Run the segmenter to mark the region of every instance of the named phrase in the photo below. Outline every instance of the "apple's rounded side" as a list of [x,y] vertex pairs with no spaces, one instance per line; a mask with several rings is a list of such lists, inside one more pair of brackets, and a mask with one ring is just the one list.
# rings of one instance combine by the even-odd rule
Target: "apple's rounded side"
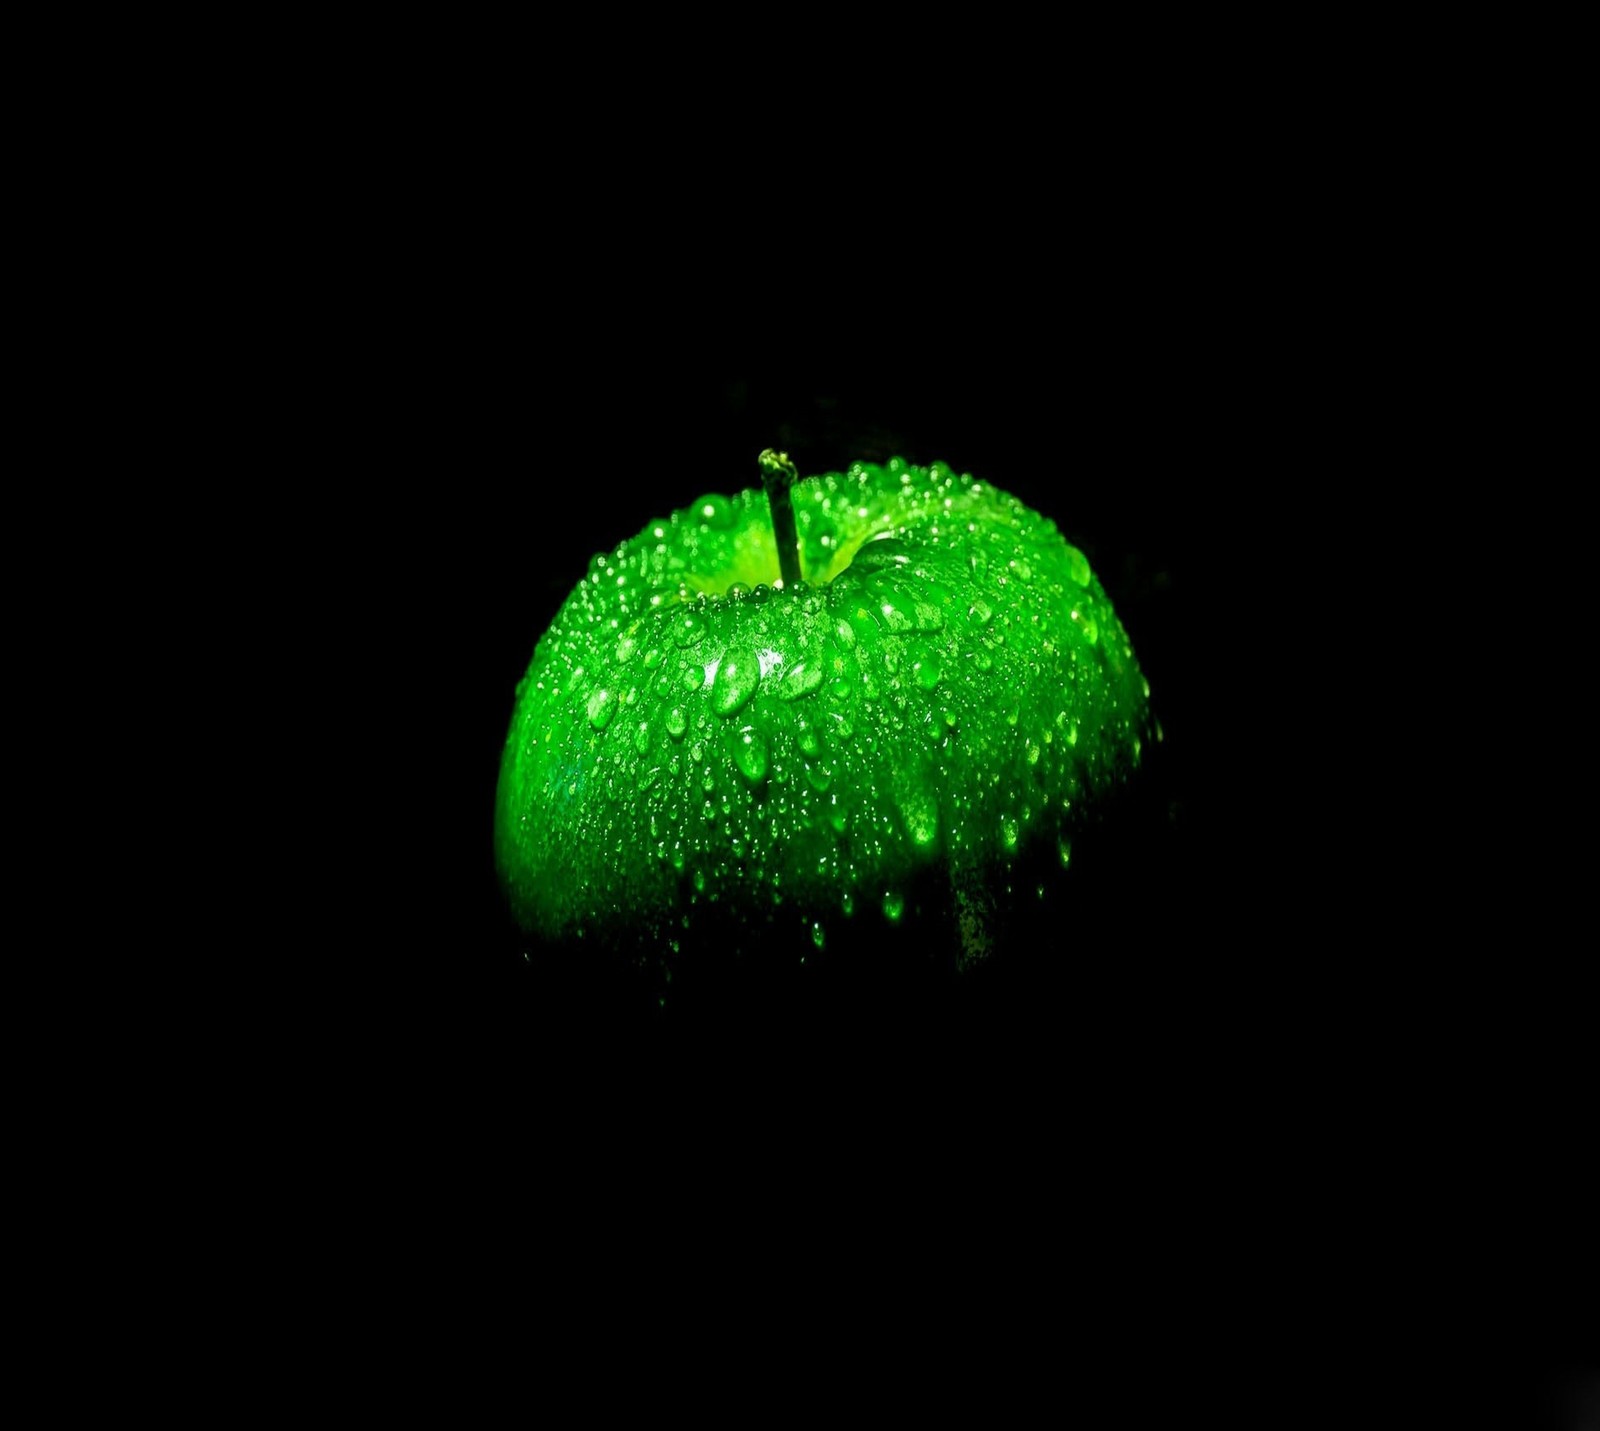
[[764,493],[708,498],[597,558],[539,643],[518,694],[502,762],[496,809],[496,860],[515,917],[526,930],[555,939],[577,935],[675,947],[700,912],[737,913],[753,939],[773,930],[812,932],[839,918],[896,918],[906,883],[934,866],[971,885],[1045,840],[1066,849],[1085,812],[1138,762],[1148,723],[1148,688],[1103,588],[1053,523],[1003,492],[937,464],[925,469],[897,461],[808,480],[794,491],[805,584],[789,592],[759,584],[776,570]]

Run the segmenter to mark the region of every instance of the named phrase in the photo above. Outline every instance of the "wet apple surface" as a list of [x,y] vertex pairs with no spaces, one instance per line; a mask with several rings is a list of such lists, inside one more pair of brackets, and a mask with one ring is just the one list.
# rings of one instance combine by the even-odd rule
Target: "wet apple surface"
[[1043,851],[1065,864],[1083,820],[1138,764],[1152,733],[1147,684],[1109,600],[1085,558],[1049,519],[993,486],[937,463],[924,467],[895,460],[802,480],[792,490],[801,582],[784,589],[765,493],[707,496],[596,558],[541,640],[519,689],[501,766],[495,817],[496,860],[514,916],[526,931],[547,939],[585,938],[673,955],[710,917],[722,938],[823,948],[842,921],[900,921],[910,887],[931,877],[951,889],[966,959],[985,953],[984,908],[1010,867]]

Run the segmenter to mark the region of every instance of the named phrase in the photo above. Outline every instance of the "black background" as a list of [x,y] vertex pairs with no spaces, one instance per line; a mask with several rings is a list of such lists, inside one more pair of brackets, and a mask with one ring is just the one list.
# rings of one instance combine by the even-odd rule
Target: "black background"
[[[315,121],[278,194],[242,156],[245,203],[185,233],[178,265],[219,264],[191,355],[208,380],[169,392],[175,432],[217,419],[204,477],[265,452],[216,548],[225,560],[263,546],[264,627],[289,691],[281,725],[324,756],[254,865],[208,826],[225,866],[213,966],[246,965],[238,1002],[199,1015],[225,1039],[270,1009],[260,1082],[275,1093],[309,1065],[315,1120],[288,1115],[288,1203],[305,1208],[333,1267],[349,1241],[375,1242],[386,1285],[414,1294],[431,1258],[460,1277],[416,1319],[430,1329],[469,1301],[568,1332],[560,1346],[513,1334],[506,1360],[545,1390],[570,1345],[626,1383],[639,1345],[689,1323],[682,1380],[700,1388],[723,1375],[729,1322],[770,1343],[773,1303],[818,1304],[772,1394],[857,1358],[885,1369],[908,1321],[920,1348],[903,1379],[942,1392],[966,1363],[988,1413],[1015,1384],[1102,1424],[1186,1424],[1210,1413],[1272,1425],[1487,1421],[1564,1426],[1550,1371],[1594,1364],[1587,1230],[1593,1223],[1592,953],[1550,910],[1589,882],[1575,772],[1571,669],[1521,639],[1551,601],[1587,613],[1552,577],[1571,506],[1525,490],[1531,464],[1483,454],[1510,385],[1531,344],[1497,342],[1495,303],[1571,312],[1536,285],[1556,231],[1519,192],[1545,143],[1505,133],[1503,75],[1456,64],[1491,123],[1425,83],[1453,70],[1437,39],[1400,54],[1380,31],[1339,44],[1220,33],[1231,64],[1144,18],[1136,44],[1061,50],[1024,31],[934,68],[832,59],[783,95],[734,76],[680,78],[607,129],[621,74],[595,74],[574,103],[562,43],[511,46],[505,83],[476,52],[445,87],[434,64],[394,67],[395,102],[357,103],[349,131]],[[590,556],[701,493],[749,482],[756,451],[778,443],[811,472],[876,452],[945,460],[1024,497],[1085,549],[1130,632],[1168,737],[1129,819],[1095,864],[1085,844],[1059,896],[1095,934],[918,1024],[879,1006],[864,1024],[759,1014],[680,1026],[593,1014],[567,1022],[502,908],[491,865],[492,794],[517,676]],[[1485,798],[1549,790],[1581,830],[1482,810]],[[1421,121],[1397,126],[1373,91],[1386,65]],[[739,140],[777,113],[813,130],[791,143]],[[274,139],[300,101],[293,82],[259,116]],[[1462,643],[1471,698],[1436,681]],[[1464,507],[1495,529],[1462,543],[1451,526]],[[1516,613],[1515,644],[1485,630],[1494,612]],[[265,958],[227,957],[271,923]],[[1496,223],[1527,230],[1528,252],[1501,248]],[[340,1208],[343,1167],[374,1169]],[[1098,891],[1137,917],[1106,929]],[[1519,458],[1544,420],[1509,423]],[[365,40],[350,73],[383,72]],[[583,56],[609,67],[620,32]]]

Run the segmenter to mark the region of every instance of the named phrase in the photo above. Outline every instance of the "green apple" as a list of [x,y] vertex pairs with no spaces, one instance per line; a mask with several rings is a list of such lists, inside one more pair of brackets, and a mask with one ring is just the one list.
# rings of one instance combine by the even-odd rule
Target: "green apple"
[[[943,465],[863,464],[795,483],[784,459],[762,454],[769,489],[708,496],[597,557],[540,641],[518,691],[500,772],[495,821],[496,861],[514,916],[526,931],[552,940],[585,939],[668,955],[708,917],[752,959],[797,945],[821,948],[842,920],[900,922],[909,891],[930,878],[949,887],[964,960],[985,952],[984,910],[1013,863],[1042,848],[1064,863],[1083,815],[1137,764],[1147,732],[1149,691],[1123,629],[1086,559],[1047,518],[1006,493]],[[773,526],[794,531],[793,550],[775,540]]]

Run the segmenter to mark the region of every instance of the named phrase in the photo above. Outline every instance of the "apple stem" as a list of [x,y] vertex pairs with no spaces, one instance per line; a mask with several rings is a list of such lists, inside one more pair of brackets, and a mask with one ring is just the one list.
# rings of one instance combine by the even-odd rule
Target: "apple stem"
[[798,480],[798,470],[785,453],[766,448],[760,455],[758,460],[769,503],[772,525],[777,548],[782,582],[785,587],[792,587],[801,581],[796,524],[790,493],[791,485]]

